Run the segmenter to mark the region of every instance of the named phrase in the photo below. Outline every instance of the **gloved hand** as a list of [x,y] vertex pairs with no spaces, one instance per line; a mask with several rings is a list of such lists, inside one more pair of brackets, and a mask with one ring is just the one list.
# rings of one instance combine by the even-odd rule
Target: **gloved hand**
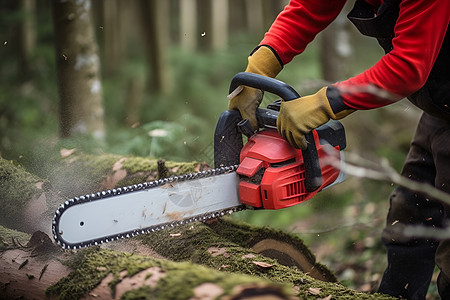
[[[259,106],[262,100],[263,92],[257,89],[245,86],[244,86],[240,92],[232,98],[230,99],[229,110],[239,110],[243,119],[248,119],[254,130],[258,129],[256,117],[256,110]],[[249,72],[274,78],[282,70],[282,66],[281,62],[273,51],[269,48],[265,46],[261,46],[248,57],[248,64],[245,72]]]
[[303,150],[307,148],[307,144],[305,135],[314,129],[326,123],[331,119],[337,120],[343,118],[351,113],[355,111],[344,104],[337,88],[333,87],[324,87],[315,94],[290,101],[283,101],[280,110],[277,121],[277,128],[280,134],[293,146]]

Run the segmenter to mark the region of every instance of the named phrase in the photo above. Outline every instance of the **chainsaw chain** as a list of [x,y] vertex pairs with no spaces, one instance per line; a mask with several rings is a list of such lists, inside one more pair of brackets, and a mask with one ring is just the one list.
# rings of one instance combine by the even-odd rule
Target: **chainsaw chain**
[[157,225],[141,229],[138,229],[123,233],[92,240],[88,242],[73,244],[66,243],[61,237],[58,226],[60,218],[64,211],[70,207],[75,205],[107,198],[138,191],[146,190],[169,184],[186,181],[215,176],[235,172],[239,165],[232,166],[225,166],[199,172],[173,176],[152,181],[103,191],[69,199],[64,202],[56,211],[52,223],[52,229],[54,238],[57,244],[66,249],[74,250],[87,247],[94,246],[124,238],[128,238],[143,234],[150,233],[198,221],[205,221],[223,216],[245,209],[244,205],[209,213],[191,217],[184,220],[171,222]]

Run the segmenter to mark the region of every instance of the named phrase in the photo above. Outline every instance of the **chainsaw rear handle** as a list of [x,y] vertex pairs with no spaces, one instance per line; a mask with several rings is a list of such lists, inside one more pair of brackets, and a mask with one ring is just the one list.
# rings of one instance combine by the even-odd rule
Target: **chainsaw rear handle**
[[[301,97],[293,87],[279,80],[272,78],[248,72],[240,72],[234,76],[230,84],[229,92],[232,92],[241,85],[252,87],[277,95],[285,101],[290,101]],[[318,189],[322,184],[322,177],[318,154],[312,131],[305,136],[308,146],[306,150],[302,150],[306,175],[305,182],[305,187],[307,192],[312,192]],[[262,109],[257,109],[257,119],[264,122],[265,118],[269,122],[273,123],[273,116],[266,118],[265,111]],[[275,124],[265,124],[273,126]],[[264,123],[259,125],[265,125]]]

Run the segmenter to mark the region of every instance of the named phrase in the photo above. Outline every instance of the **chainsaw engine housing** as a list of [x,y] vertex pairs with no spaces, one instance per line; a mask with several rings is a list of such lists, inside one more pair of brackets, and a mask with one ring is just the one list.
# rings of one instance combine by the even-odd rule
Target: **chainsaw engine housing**
[[[278,209],[292,206],[312,198],[321,190],[334,184],[343,181],[345,177],[341,170],[330,165],[328,159],[332,159],[336,162],[343,163],[343,150],[346,146],[345,131],[341,123],[333,120],[312,131],[320,168],[321,184],[319,188],[313,191],[307,191],[305,184],[306,173],[304,159],[302,151],[293,147],[273,128],[265,128],[249,137],[244,145],[242,136],[237,125],[241,119],[238,111],[227,111],[222,114],[216,127],[214,148],[215,156],[215,166],[219,167],[222,165],[239,164],[237,171],[240,177],[239,190],[240,201],[244,204],[259,208],[270,209]],[[267,110],[260,110],[267,115]]]
[[[339,169],[332,167],[325,158],[340,159],[340,151],[343,145],[335,144],[334,146],[327,141],[321,144],[318,130],[313,132],[320,163],[322,179],[322,186],[314,191],[308,193],[305,187],[305,169],[302,151],[294,148],[273,129],[265,129],[250,137],[240,153],[240,165],[236,172],[240,175],[239,192],[240,201],[245,204],[264,209],[279,209],[292,206],[312,198],[319,191],[336,181],[340,173]],[[331,130],[329,127],[322,130]]]

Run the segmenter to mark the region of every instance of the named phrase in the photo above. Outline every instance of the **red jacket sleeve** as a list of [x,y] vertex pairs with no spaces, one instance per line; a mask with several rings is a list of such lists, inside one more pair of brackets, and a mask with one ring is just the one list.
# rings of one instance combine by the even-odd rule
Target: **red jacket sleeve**
[[303,52],[307,45],[313,40],[316,35],[330,24],[337,16],[345,4],[346,0],[292,0],[278,16],[265,36],[259,45],[268,45],[275,50],[283,63],[286,64],[292,60],[294,56]]
[[[372,67],[360,74],[336,85],[341,89],[350,93],[343,92],[344,101],[348,106],[358,109],[370,109],[386,105],[405,97],[420,89],[425,83],[436,60],[443,42],[450,19],[450,0],[403,0],[401,3],[399,17],[394,29],[393,50],[384,56]],[[360,92],[370,86],[374,92]]]
[[[425,84],[440,50],[450,19],[450,0],[404,0],[401,2],[399,17],[394,29],[393,50],[384,56],[373,66],[362,73],[345,81],[336,84],[341,91],[345,104],[356,109],[371,109],[389,104],[411,94],[419,89]],[[334,1],[332,6],[329,1],[297,0],[290,3],[277,19],[261,43],[269,45],[277,52],[283,63],[287,63],[297,54],[301,53],[318,32],[323,29],[336,17],[345,1]]]

